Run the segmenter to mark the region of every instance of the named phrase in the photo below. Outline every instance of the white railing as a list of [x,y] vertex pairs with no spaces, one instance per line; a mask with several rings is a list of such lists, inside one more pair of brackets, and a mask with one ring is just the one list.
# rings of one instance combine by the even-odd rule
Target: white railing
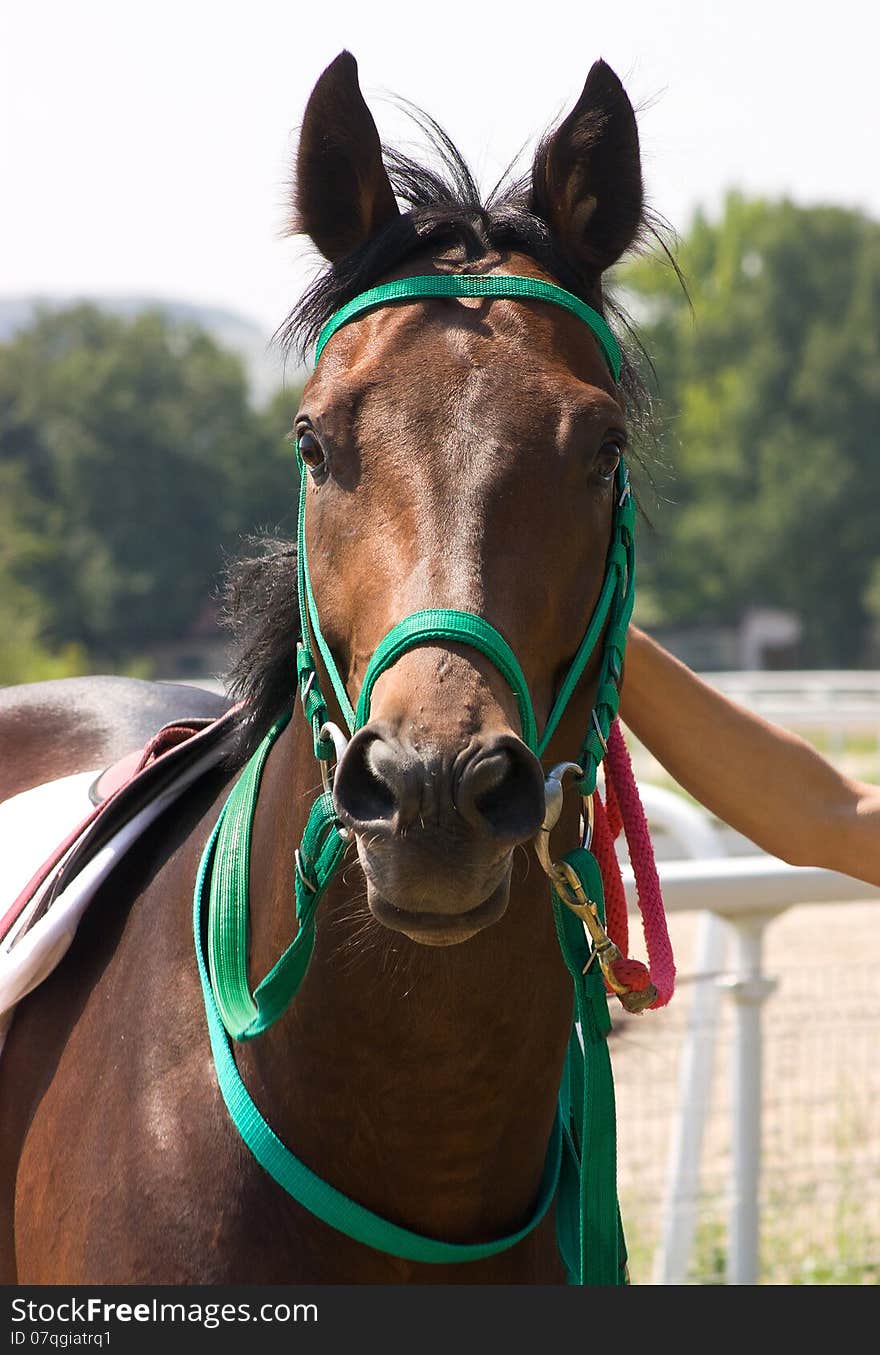
[[880,670],[729,670],[705,673],[705,679],[725,691],[757,695],[787,693],[796,695],[800,699],[818,701],[835,701],[840,697],[856,694],[880,705]]
[[[763,969],[763,942],[766,925],[793,905],[880,900],[880,889],[836,872],[809,867],[793,867],[770,855],[722,856],[723,844],[708,814],[669,791],[643,784],[640,789],[651,826],[675,837],[686,858],[658,863],[667,913],[699,911],[702,915],[697,950],[695,989],[686,1032],[680,1075],[678,1110],[668,1170],[661,1243],[655,1270],[656,1283],[684,1284],[695,1230],[697,1190],[720,1001],[725,993],[735,1004],[732,1074],[732,1156],[731,1209],[727,1261],[728,1284],[757,1284],[758,1265],[763,1039],[761,1010],[775,983]],[[630,908],[637,906],[631,870],[623,869]],[[733,954],[729,972],[725,973],[727,939],[732,932]]]
[[873,768],[880,768],[880,672],[872,670],[818,671],[730,671],[704,674],[707,681],[741,704],[779,725],[807,736],[826,735],[828,753],[836,760],[843,754],[847,735],[859,735],[873,745]]

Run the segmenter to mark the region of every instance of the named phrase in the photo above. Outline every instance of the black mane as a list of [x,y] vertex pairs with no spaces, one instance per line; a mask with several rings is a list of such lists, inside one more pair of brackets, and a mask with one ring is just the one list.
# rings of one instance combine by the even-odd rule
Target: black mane
[[[557,282],[605,314],[620,338],[623,331],[644,360],[645,356],[624,311],[604,294],[595,277],[587,278],[562,251],[545,222],[528,210],[530,176],[516,177],[509,171],[483,201],[467,164],[447,135],[426,113],[407,106],[430,142],[435,163],[426,165],[394,148],[382,147],[385,166],[403,212],[362,247],[317,277],[275,335],[282,348],[305,360],[325,323],[339,308],[416,253],[458,245],[465,253],[464,272],[492,251],[517,249],[543,266]],[[296,644],[299,633],[295,545],[266,538],[251,540],[251,555],[234,563],[226,573],[225,620],[234,637],[235,655],[229,676],[231,694],[247,703],[237,755],[245,761],[276,718],[291,705],[295,692]],[[651,436],[651,397],[636,365],[624,346],[620,385],[634,433]],[[662,242],[662,223],[645,209],[640,236]]]

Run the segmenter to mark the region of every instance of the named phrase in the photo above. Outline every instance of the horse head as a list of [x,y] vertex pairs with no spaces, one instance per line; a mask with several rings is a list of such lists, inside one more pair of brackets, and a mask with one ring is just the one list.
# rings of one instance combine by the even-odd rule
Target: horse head
[[[585,633],[602,587],[613,516],[617,469],[628,436],[625,404],[595,335],[575,314],[539,299],[453,296],[422,299],[408,297],[359,314],[331,335],[304,390],[295,425],[306,488],[304,530],[312,588],[324,639],[353,702],[382,638],[403,619],[426,609],[445,608],[482,617],[502,636],[521,664],[539,729],[546,722],[562,679]],[[574,109],[538,148],[529,178],[483,205],[462,175],[455,201],[436,190],[400,211],[406,164],[383,156],[377,129],[359,88],[356,61],[345,52],[321,75],[307,106],[298,149],[294,227],[308,235],[330,264],[322,294],[342,304],[374,283],[432,275],[529,278],[562,286],[602,312],[602,274],[633,244],[643,216],[639,148],[633,109],[618,79],[604,62],[594,64]],[[460,641],[429,640],[407,649],[374,683],[367,722],[357,730],[337,763],[333,787],[336,814],[355,839],[375,918],[421,943],[444,945],[467,939],[502,915],[507,905],[514,849],[536,836],[545,815],[545,772],[524,734],[512,687],[485,653]],[[548,765],[579,747],[597,681],[597,652],[547,750]]]

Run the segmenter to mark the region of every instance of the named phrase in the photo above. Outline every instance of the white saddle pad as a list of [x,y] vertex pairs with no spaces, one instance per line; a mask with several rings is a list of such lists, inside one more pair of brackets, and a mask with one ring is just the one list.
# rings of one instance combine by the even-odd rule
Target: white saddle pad
[[64,777],[27,790],[0,803],[0,868],[2,872],[2,887],[0,891],[0,917],[4,913],[59,844],[83,821],[93,808],[88,797],[88,790],[100,773],[100,769]]
[[[16,1004],[52,972],[70,946],[80,919],[100,886],[143,832],[195,781],[222,756],[222,749],[209,748],[114,834],[81,869],[29,931],[24,930],[56,872],[35,895],[0,946],[0,1052],[12,1018]],[[24,792],[0,804],[0,915],[4,914],[46,859],[89,813],[88,789],[99,773],[95,771],[64,778]]]

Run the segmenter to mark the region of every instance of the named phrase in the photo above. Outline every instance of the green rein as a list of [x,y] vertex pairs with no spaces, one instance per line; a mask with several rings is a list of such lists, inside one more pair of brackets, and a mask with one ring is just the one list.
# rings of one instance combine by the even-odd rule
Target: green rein
[[[529,1220],[515,1233],[485,1242],[458,1244],[416,1234],[374,1214],[317,1176],[284,1145],[257,1109],[238,1072],[230,1040],[253,1039],[273,1024],[290,1005],[306,973],[314,949],[317,909],[342,860],[345,845],[329,789],[315,799],[292,867],[297,928],[294,939],[252,994],[248,981],[248,896],[252,828],[262,773],[271,747],[290,719],[288,714],[273,726],[234,784],[203,853],[194,893],[195,949],[219,1086],[237,1130],[255,1158],[286,1192],[325,1223],[366,1245],[397,1257],[429,1263],[467,1262],[498,1254],[524,1239],[543,1218],[555,1197],[557,1241],[570,1284],[625,1284],[625,1254],[616,1193],[616,1129],[612,1073],[605,1037],[611,1025],[602,975],[583,924],[552,886],[551,897],[559,945],[574,986],[575,1012],[540,1189]],[[598,694],[578,757],[580,794],[592,796],[610,728],[617,713],[625,641],[634,595],[634,506],[625,464],[618,466],[612,532],[600,598],[540,738],[528,688],[518,660],[500,633],[478,615],[442,608],[424,610],[405,618],[382,639],[368,666],[355,710],[322,632],[308,568],[305,527],[306,477],[300,460],[298,583],[301,631],[297,660],[297,683],[317,758],[327,768],[335,750],[323,731],[329,717],[310,640],[314,643],[351,734],[369,721],[372,689],[378,677],[414,646],[454,641],[478,650],[496,666],[516,697],[523,741],[541,758],[604,630]],[[450,274],[403,279],[373,288],[352,300],[332,317],[319,337],[315,361],[338,328],[377,306],[440,297],[496,297],[554,303],[577,315],[591,330],[616,381],[620,374],[620,350],[604,319],[580,299],[552,284],[520,276],[464,277]],[[604,894],[598,862],[585,845],[564,856],[604,924]]]

